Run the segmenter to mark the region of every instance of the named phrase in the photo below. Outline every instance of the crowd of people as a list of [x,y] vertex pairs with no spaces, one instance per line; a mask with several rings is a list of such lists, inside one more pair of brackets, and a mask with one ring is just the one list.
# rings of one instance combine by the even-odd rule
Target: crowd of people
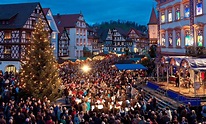
[[[64,103],[51,102],[45,95],[45,99],[37,99],[31,96],[26,98],[20,97],[21,87],[18,83],[18,76],[16,76],[12,73],[1,73],[0,77],[1,85],[0,114],[0,124],[59,124],[57,123],[66,124],[138,124],[197,124],[198,115],[196,110],[191,108],[190,104],[186,105],[181,105],[175,110],[171,110],[167,107],[160,109],[156,97],[151,97],[148,101],[145,96],[147,95],[143,89],[138,86],[146,80],[141,76],[148,74],[144,71],[119,71],[114,65],[117,61],[128,58],[122,57],[117,57],[112,55],[100,60],[69,62],[60,65],[60,76],[62,79],[62,83],[59,89],[62,93],[62,97],[66,98]],[[89,72],[85,72],[81,69],[83,65],[87,65],[91,68]],[[204,124],[204,118],[200,120]]]

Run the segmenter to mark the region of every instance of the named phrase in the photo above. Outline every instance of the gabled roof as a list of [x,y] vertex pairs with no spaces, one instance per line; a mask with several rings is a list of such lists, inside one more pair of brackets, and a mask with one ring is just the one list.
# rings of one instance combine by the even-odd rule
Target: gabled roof
[[79,14],[70,14],[62,15],[58,14],[53,16],[56,24],[61,35],[62,31],[63,33],[64,28],[74,28],[76,26],[76,22],[77,22],[79,17],[83,15]]
[[137,35],[142,36],[143,33],[140,31],[134,28],[131,28],[128,32],[127,34],[128,36],[133,29]]
[[143,33],[143,32],[136,29],[135,28],[131,28],[128,33],[127,35],[129,35],[132,30],[134,30],[137,35],[143,38],[144,36],[146,39],[147,35],[148,34]]
[[79,16],[82,16],[79,14],[72,14],[62,15],[58,14],[53,16],[58,27],[63,27],[72,28],[76,26],[76,22],[78,21]]
[[[51,24],[48,23],[48,24],[52,30],[59,33],[59,31],[54,19],[53,15],[50,8],[43,8],[43,12],[46,18],[47,18],[47,23],[49,19],[50,21],[51,19]],[[49,13],[50,13],[50,15],[46,15]],[[49,16],[49,17],[48,18],[48,16]]]
[[115,28],[122,36],[126,37],[127,35],[127,31],[126,31],[119,27],[115,27]]
[[106,40],[108,33],[109,29],[100,29],[97,31],[97,35],[100,37],[100,41],[102,41],[102,42]]
[[25,24],[28,19],[33,12],[37,6],[37,5],[41,5],[40,4],[39,2],[36,2],[32,3],[26,3],[10,4],[1,4],[0,7],[0,20],[9,21],[9,24],[0,24],[0,29],[7,29],[22,28]]
[[153,7],[152,10],[150,18],[148,25],[151,24],[158,24],[157,15],[156,17],[155,9]]

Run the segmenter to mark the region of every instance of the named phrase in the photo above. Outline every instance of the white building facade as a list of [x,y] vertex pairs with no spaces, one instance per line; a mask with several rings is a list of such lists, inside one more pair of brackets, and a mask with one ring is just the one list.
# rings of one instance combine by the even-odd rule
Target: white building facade
[[51,43],[53,49],[54,49],[53,53],[54,51],[54,55],[57,60],[58,58],[58,34],[59,32],[53,17],[51,10],[48,8],[43,8],[44,13],[49,24],[52,30],[51,37]]
[[78,58],[83,57],[83,48],[84,46],[88,48],[91,52],[92,51],[92,47],[91,42],[88,42],[87,33],[87,28],[86,23],[82,15],[80,13],[79,16],[76,21],[76,25],[74,27],[70,27],[66,28],[67,31],[69,35],[70,40],[69,49],[70,53],[69,51],[69,56],[72,58]]
[[[63,52],[68,53],[67,58],[77,58],[83,57],[83,50],[84,46],[88,48],[91,52],[92,51],[92,47],[90,42],[88,42],[87,33],[87,28],[86,23],[84,19],[82,14],[81,13],[79,14],[68,14],[62,15],[58,14],[54,16],[55,21],[58,28],[60,32],[60,36],[62,33],[64,29],[66,31],[69,38],[69,43],[67,43],[68,45],[68,50],[67,50]],[[66,54],[63,56],[66,57]]]
[[183,55],[187,54],[188,47],[195,47],[195,51],[202,49],[206,46],[206,39],[205,41],[206,33],[206,1],[204,0],[156,0],[158,4],[157,3],[157,7],[159,18],[159,38],[158,45],[161,49],[161,53],[167,55]]

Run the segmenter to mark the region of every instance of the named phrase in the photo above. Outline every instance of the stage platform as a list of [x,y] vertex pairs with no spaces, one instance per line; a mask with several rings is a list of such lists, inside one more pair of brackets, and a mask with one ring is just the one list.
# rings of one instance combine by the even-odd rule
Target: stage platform
[[205,95],[205,91],[203,86],[199,88],[199,89],[195,91],[193,87],[187,88],[183,86],[177,87],[176,87],[174,83],[161,82],[157,83],[158,82],[153,82],[149,81],[146,86],[154,90],[156,90],[162,92],[168,97],[180,102],[180,103],[187,104],[188,104],[189,101],[193,106],[198,106],[204,104],[206,96]]

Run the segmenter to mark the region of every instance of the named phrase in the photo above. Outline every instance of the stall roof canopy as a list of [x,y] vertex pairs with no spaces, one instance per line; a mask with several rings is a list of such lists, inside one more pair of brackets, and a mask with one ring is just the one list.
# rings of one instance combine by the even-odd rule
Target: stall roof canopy
[[204,68],[192,68],[193,70],[198,71],[206,72],[206,67]]
[[186,60],[191,68],[206,68],[206,58],[187,58],[183,60]]
[[119,70],[141,70],[139,69],[143,70],[147,70],[147,68],[141,64],[115,64],[116,68]]

